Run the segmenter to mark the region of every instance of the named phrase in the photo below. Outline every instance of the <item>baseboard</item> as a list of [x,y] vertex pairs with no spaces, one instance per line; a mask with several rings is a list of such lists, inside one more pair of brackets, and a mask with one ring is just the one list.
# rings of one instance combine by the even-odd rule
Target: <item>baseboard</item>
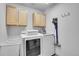
[[50,56],[55,56],[57,54],[54,54]]
[[56,54],[52,54],[54,55],[50,55],[53,56],[59,56]]

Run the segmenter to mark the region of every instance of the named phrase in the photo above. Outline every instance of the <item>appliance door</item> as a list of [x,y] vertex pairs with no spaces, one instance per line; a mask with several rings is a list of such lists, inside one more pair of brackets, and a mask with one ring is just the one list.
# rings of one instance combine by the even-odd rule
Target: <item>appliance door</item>
[[26,40],[26,56],[36,56],[40,55],[40,38],[36,38],[31,40]]

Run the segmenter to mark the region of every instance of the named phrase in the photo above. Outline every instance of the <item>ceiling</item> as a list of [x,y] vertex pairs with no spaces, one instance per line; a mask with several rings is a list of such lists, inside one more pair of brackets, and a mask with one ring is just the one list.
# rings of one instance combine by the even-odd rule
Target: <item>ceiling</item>
[[56,5],[58,3],[20,3],[18,4],[26,7],[29,7],[37,9],[41,11],[43,11],[47,10],[47,9],[52,7]]

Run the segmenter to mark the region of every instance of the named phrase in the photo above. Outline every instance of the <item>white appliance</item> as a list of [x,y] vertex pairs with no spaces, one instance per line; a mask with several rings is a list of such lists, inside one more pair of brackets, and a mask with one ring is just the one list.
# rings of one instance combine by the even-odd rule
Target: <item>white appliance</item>
[[[27,43],[26,41],[32,41],[32,42],[28,42],[32,44],[30,46],[32,46],[32,47],[30,47],[30,50],[31,48],[35,47],[33,46],[34,43],[33,43],[34,38],[35,40],[40,41],[40,54],[37,54],[38,56],[50,56],[53,55],[55,53],[54,40],[55,38],[53,34],[40,34],[40,33],[39,34],[37,30],[34,30],[34,32],[33,32],[33,30],[27,30],[27,32],[26,31],[25,32],[22,32],[21,36],[23,40],[23,54],[25,56],[27,55],[27,48],[26,48],[28,44]],[[39,45],[39,43],[36,44]],[[35,34],[34,33],[35,32]],[[35,31],[36,31],[36,32]],[[30,34],[29,33],[30,33]],[[31,34],[32,33],[32,34]],[[39,52],[38,53],[39,53]]]
[[[41,40],[43,36],[44,35],[37,32],[39,31],[35,30],[28,30],[24,32],[22,32],[21,36],[23,40],[23,55],[26,56],[32,56],[30,55],[34,56],[38,55],[42,55],[41,52],[42,54],[42,49],[41,51],[42,45],[41,46],[42,41],[43,40]],[[31,44],[30,45],[30,43],[31,43]],[[28,51],[27,52],[27,50],[28,50]]]
[[55,54],[55,50],[54,41],[55,43],[54,38],[55,40],[54,34],[44,34],[43,38],[42,39],[41,46],[42,44],[42,56],[50,56]]
[[21,44],[21,40],[19,39],[15,40],[9,40],[2,42],[0,42],[0,56],[21,56],[21,48],[20,50]]
[[27,31],[22,31],[22,34],[26,34],[27,36],[32,35],[37,35],[38,34],[38,30],[25,30]]

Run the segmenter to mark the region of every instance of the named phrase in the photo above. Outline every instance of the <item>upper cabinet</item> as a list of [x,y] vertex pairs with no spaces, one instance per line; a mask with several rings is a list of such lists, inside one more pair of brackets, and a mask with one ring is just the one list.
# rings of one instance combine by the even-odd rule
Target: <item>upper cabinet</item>
[[18,13],[19,23],[19,25],[27,25],[28,14],[27,14],[26,10],[22,10],[20,9]]
[[41,20],[40,18],[40,24],[41,22],[40,26],[46,26],[46,20],[45,15],[41,14],[40,16]]
[[6,23],[7,21],[7,25],[19,25],[17,26],[22,25],[24,25],[22,26],[27,25],[27,12],[25,10],[16,8],[17,7],[11,6],[7,6],[6,10],[7,8],[6,12],[7,14],[6,15],[7,19]]
[[45,27],[46,24],[45,15],[44,15],[40,13],[35,12],[34,14],[33,12],[33,26],[38,26]]
[[12,6],[7,6],[6,11],[7,24],[8,25],[17,25],[18,24],[17,15],[17,11],[16,7]]
[[40,24],[40,14],[36,13],[33,13],[33,26],[39,26]]

